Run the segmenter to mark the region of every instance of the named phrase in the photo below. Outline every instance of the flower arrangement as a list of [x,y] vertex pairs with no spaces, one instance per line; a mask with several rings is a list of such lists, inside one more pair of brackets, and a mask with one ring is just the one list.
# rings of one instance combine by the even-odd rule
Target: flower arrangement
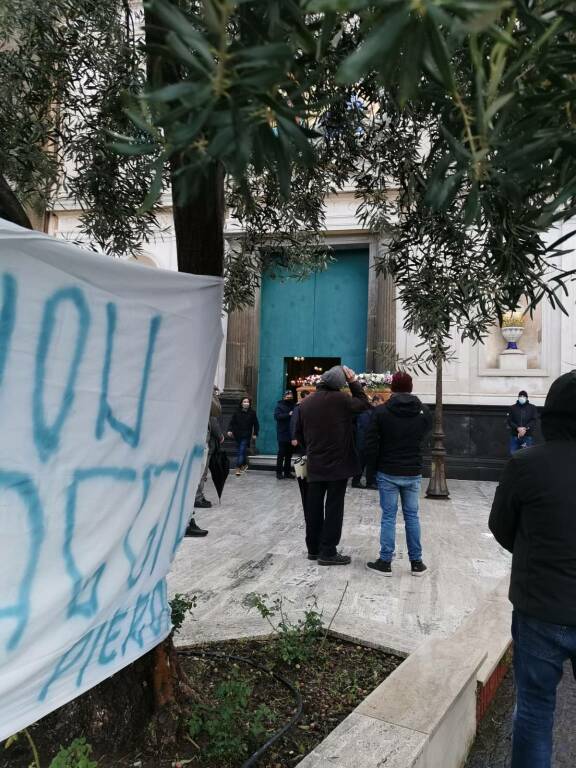
[[[358,381],[370,390],[379,390],[389,388],[392,382],[392,373],[388,372],[384,373],[366,373],[357,373]],[[317,386],[321,379],[321,375],[314,374],[298,380],[296,383],[298,387],[304,386],[309,387]]]
[[321,375],[314,374],[306,377],[302,379],[297,379],[297,386],[316,386],[320,381]]
[[522,312],[510,312],[503,316],[501,327],[503,328],[512,327],[523,327],[525,318]]
[[365,384],[366,388],[370,390],[374,390],[386,388],[389,388],[392,382],[392,373],[388,372],[384,373],[359,373],[358,376],[359,383]]

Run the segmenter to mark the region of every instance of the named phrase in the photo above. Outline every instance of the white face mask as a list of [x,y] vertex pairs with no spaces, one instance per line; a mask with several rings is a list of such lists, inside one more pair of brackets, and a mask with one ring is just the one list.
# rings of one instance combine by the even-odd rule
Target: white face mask
[[527,400],[525,397],[519,397],[518,400],[519,404],[522,405],[526,404]]
[[248,410],[249,406],[249,404],[248,402],[244,402],[242,403],[242,407],[244,410]]

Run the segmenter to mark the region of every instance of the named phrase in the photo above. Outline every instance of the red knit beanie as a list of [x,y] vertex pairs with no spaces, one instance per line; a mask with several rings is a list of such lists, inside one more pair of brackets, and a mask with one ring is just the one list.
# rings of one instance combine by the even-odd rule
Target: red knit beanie
[[391,387],[391,391],[395,393],[411,393],[413,388],[413,383],[412,378],[407,372],[395,372],[392,378]]

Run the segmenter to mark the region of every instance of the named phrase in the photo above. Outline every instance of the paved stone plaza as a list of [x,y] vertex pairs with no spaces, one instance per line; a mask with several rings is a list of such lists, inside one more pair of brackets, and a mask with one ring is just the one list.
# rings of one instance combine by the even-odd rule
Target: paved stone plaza
[[[210,510],[197,510],[196,521],[211,532],[206,539],[185,539],[177,555],[169,581],[170,591],[197,595],[198,605],[177,636],[177,644],[186,645],[204,641],[269,634],[269,626],[255,611],[246,609],[252,592],[285,597],[290,615],[297,615],[313,597],[329,621],[349,584],[332,628],[337,633],[407,654],[433,633],[442,637],[451,634],[509,571],[510,556],[499,547],[488,530],[487,521],[496,483],[450,480],[451,501],[422,501],[421,516],[424,559],[430,569],[424,578],[413,578],[410,573],[401,513],[398,518],[397,549],[392,578],[386,578],[365,569],[365,562],[378,556],[380,510],[376,491],[348,489],[341,549],[353,557],[350,567],[323,567],[306,559],[303,518],[297,481],[277,481],[272,472],[252,471],[241,477],[230,476],[221,503]],[[207,486],[207,496],[216,501],[214,490]]]

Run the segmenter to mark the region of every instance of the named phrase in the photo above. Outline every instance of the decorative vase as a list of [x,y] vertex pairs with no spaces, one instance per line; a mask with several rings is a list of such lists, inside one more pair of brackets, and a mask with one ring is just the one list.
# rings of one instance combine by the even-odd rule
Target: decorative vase
[[518,350],[518,342],[522,335],[524,330],[523,326],[505,326],[501,328],[501,332],[503,337],[507,343],[506,350]]

